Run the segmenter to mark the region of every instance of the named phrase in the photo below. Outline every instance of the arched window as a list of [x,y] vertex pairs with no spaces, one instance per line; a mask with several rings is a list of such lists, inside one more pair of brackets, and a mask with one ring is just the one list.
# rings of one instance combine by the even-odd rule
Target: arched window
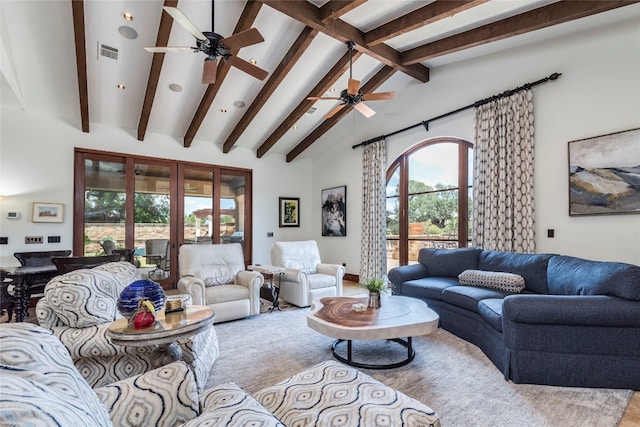
[[399,265],[416,264],[418,259],[418,253],[421,248],[449,248],[466,247],[470,243],[472,198],[472,160],[471,151],[473,147],[470,142],[455,138],[437,138],[424,141],[412,147],[400,155],[387,170],[386,204],[387,230],[387,270]]

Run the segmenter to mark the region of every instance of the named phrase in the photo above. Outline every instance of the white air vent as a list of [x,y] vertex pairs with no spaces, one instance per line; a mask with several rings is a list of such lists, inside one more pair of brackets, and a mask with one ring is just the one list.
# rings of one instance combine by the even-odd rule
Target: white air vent
[[106,60],[114,62],[118,62],[118,54],[119,50],[111,46],[105,44],[99,43],[99,52],[98,59],[102,60]]
[[308,109],[306,113],[307,114],[312,115],[310,114],[316,113],[314,112],[318,109],[316,107],[312,107]]

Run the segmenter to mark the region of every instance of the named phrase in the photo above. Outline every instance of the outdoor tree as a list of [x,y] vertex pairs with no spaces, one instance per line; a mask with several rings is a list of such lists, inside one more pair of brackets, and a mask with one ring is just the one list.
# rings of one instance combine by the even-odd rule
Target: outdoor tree
[[135,223],[169,223],[170,212],[169,196],[165,195],[140,193],[135,193]]

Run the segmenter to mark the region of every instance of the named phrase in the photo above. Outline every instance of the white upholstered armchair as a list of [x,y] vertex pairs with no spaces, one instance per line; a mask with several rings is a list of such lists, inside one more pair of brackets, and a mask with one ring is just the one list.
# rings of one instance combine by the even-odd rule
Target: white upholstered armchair
[[345,270],[343,266],[335,264],[323,264],[321,260],[317,244],[314,240],[302,241],[277,242],[272,245],[271,252],[272,265],[285,268],[286,272],[281,279],[279,296],[284,300],[300,307],[310,306],[312,300],[324,297],[342,295],[343,281]]
[[195,305],[205,305],[213,308],[216,314],[215,323],[243,318],[260,313],[260,289],[265,279],[260,273],[245,270],[243,250],[241,244],[237,243],[224,244],[182,245],[179,252],[179,266],[180,276],[178,287],[180,291],[191,295]]

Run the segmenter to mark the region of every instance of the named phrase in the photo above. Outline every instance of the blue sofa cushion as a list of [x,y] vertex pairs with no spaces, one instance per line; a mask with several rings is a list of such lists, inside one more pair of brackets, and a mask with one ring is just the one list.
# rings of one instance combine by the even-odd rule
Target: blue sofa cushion
[[496,330],[501,332],[503,331],[502,322],[502,311],[503,303],[504,299],[500,298],[489,298],[481,300],[478,304],[478,311],[482,318],[492,327]]
[[419,253],[419,262],[427,267],[429,276],[446,277],[452,277],[457,278],[463,271],[473,269],[478,269],[478,256],[483,250],[476,248],[442,249],[422,248]]
[[482,300],[491,298],[496,299],[496,298],[500,299],[512,294],[507,292],[491,289],[475,287],[461,286],[448,287],[442,291],[442,300],[450,304],[478,313],[478,303]]
[[593,261],[567,256],[553,256],[549,262],[547,282],[548,280],[549,294],[562,295],[607,295],[635,301],[640,300],[640,267],[630,264],[615,262],[607,262]]
[[450,287],[459,285],[458,281],[454,278],[442,277],[429,277],[425,278],[407,281],[402,284],[402,295],[426,299],[433,300],[442,300],[441,295],[443,290]]
[[547,269],[548,261],[554,255],[548,254],[533,254],[511,253],[498,251],[486,250],[479,253],[478,270],[495,271],[514,273],[524,277],[526,289],[535,293],[544,294],[548,293],[547,286]]

